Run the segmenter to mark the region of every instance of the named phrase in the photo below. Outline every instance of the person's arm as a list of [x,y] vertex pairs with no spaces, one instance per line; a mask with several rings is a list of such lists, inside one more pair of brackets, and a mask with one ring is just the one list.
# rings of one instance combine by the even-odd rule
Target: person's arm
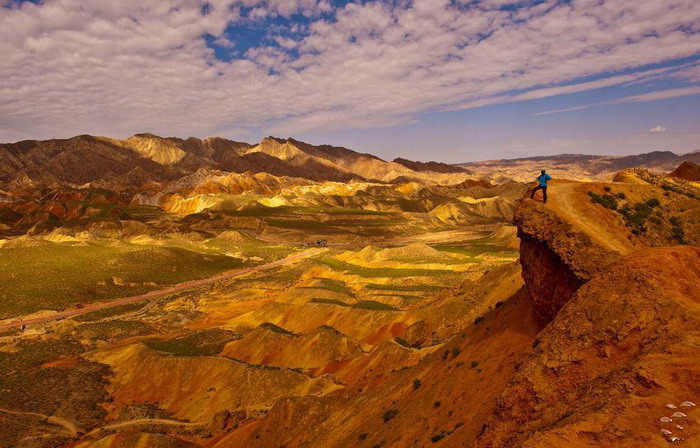
[[548,174],[546,174],[546,180],[548,181],[552,179],[552,177]]

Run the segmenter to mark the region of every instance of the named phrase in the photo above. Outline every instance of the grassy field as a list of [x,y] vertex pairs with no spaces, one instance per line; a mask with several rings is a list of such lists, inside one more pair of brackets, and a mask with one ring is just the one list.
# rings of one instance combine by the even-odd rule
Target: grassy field
[[123,314],[131,313],[141,309],[145,306],[144,303],[130,303],[132,304],[127,304],[94,311],[80,315],[74,316],[73,320],[80,322],[89,322],[96,321],[107,318],[119,316]]
[[327,304],[345,307],[349,308],[370,310],[381,311],[400,311],[399,309],[387,304],[380,302],[372,300],[361,300],[356,303],[352,304],[343,302],[339,300],[319,298],[314,298],[308,301],[311,303],[318,303]]
[[494,255],[517,258],[519,253],[518,249],[503,247],[484,240],[477,240],[461,243],[438,244],[431,247],[442,252],[457,254],[465,256],[472,262],[477,263],[482,261],[481,255]]
[[300,289],[317,289],[326,290],[346,295],[353,297],[355,296],[354,292],[342,281],[326,278],[314,278],[319,284],[312,286],[301,287]]
[[0,318],[7,318],[44,309],[61,309],[78,304],[85,304],[93,301],[139,294],[167,285],[198,278],[204,278],[229,269],[240,267],[243,263],[235,258],[218,255],[204,254],[179,248],[154,246],[92,244],[80,246],[47,243],[43,245],[0,249]]
[[177,356],[214,356],[221,352],[225,344],[235,338],[234,334],[224,330],[216,329],[212,329],[203,331],[179,338],[164,340],[149,341],[145,343],[149,348]]

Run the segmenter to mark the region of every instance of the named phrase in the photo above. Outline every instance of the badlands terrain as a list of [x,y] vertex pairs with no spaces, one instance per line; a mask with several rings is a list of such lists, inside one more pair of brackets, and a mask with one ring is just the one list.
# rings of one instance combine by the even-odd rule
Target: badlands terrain
[[[142,134],[123,140],[92,136],[0,144],[0,447],[289,447],[642,447],[700,445],[700,354],[700,181],[697,152],[682,156],[662,152],[630,157],[568,156],[454,165],[398,159],[391,162],[347,149],[268,137],[256,145],[215,138],[186,140]],[[553,169],[549,204],[524,198],[542,164]]]

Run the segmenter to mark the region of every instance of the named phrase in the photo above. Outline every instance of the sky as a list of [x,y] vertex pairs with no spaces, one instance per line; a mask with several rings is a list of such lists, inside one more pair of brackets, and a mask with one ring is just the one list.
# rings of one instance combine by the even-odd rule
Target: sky
[[142,132],[181,137],[217,136],[254,143],[265,136],[291,137],[317,144],[333,144],[391,159],[395,157],[452,162],[566,153],[631,154],[663,149],[682,153],[700,149],[700,1],[694,0],[399,0],[380,1],[314,0],[46,0],[42,1],[0,0],[0,142],[91,134],[122,138]]

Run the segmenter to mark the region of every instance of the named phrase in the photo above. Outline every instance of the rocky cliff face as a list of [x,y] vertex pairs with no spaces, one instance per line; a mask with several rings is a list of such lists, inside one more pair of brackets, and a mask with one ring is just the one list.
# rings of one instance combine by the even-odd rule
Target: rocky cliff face
[[588,236],[557,216],[555,212],[536,202],[526,200],[520,204],[514,216],[514,221],[518,228],[518,235],[521,241],[520,257],[525,283],[537,314],[544,323],[551,321],[579,288],[596,274],[620,258],[620,254],[598,246]]
[[477,443],[479,447],[628,446],[665,446],[671,441],[686,441],[690,447],[698,442],[697,416],[692,406],[680,407],[683,402],[697,403],[700,396],[700,356],[696,350],[700,337],[700,248],[686,246],[642,249],[624,256],[599,247],[585,234],[557,217],[556,213],[537,202],[525,200],[516,213],[515,219],[521,238],[521,260],[524,278],[536,315],[549,323],[539,334],[530,352],[502,394],[492,415],[487,419]]

